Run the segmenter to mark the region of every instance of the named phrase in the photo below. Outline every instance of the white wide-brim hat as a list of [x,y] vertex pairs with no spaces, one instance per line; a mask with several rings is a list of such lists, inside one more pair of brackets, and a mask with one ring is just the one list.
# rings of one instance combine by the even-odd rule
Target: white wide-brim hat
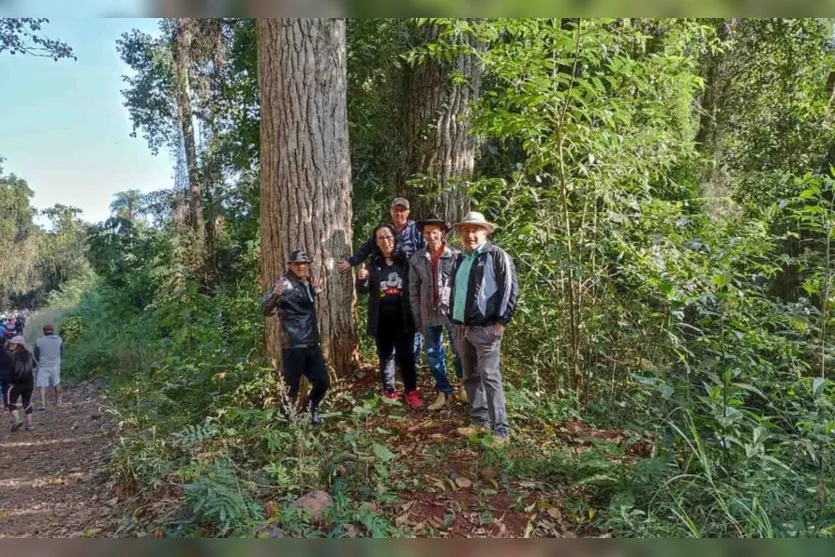
[[471,211],[465,215],[461,222],[455,223],[454,228],[459,232],[460,227],[466,225],[471,225],[480,226],[486,229],[490,233],[494,233],[496,226],[492,223],[487,221],[483,214],[479,212]]

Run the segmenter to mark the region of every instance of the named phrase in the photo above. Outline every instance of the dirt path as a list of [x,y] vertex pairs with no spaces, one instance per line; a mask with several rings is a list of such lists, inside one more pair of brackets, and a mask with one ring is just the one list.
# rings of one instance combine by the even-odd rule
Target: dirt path
[[111,523],[108,512],[112,501],[108,499],[104,469],[110,450],[108,445],[112,437],[113,425],[101,408],[102,401],[93,385],[85,383],[65,390],[64,405],[33,413],[36,431],[30,433],[25,431],[10,432],[8,413],[4,411],[0,423],[0,537],[70,537],[93,536],[108,529]]

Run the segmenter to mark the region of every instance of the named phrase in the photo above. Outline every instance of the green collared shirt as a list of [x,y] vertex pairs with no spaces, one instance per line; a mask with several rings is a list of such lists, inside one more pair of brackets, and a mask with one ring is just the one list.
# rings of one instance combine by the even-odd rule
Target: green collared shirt
[[472,265],[478,255],[487,242],[482,242],[469,256],[464,250],[462,253],[462,261],[456,274],[455,281],[453,317],[453,321],[461,323],[465,322],[465,311],[469,285],[469,276]]

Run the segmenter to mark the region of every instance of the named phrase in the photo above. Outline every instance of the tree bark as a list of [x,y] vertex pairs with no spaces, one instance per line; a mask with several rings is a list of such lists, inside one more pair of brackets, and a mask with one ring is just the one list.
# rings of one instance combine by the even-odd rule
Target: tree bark
[[193,115],[190,84],[191,50],[194,37],[193,22],[189,19],[177,19],[174,24],[174,46],[175,80],[177,103],[182,134],[189,181],[189,202],[191,226],[194,236],[195,259],[202,267],[205,248],[205,223],[202,202],[202,187],[197,155],[196,141],[193,123]]
[[[430,212],[434,212],[454,223],[469,210],[470,201],[467,189],[473,172],[476,146],[472,132],[470,104],[479,96],[481,87],[481,67],[474,55],[455,55],[450,62],[429,59],[413,67],[406,67],[404,77],[404,118],[407,158],[405,173],[398,189],[401,194],[411,199],[413,216],[419,218]],[[422,45],[438,42],[442,28],[428,22],[417,30],[417,35]],[[473,45],[473,39],[467,35],[454,39],[458,45],[465,44]],[[462,76],[466,82],[458,82]]]
[[[284,271],[289,254],[294,248],[305,248],[313,259],[312,275],[325,277],[325,290],[318,299],[318,317],[324,355],[339,375],[350,369],[356,362],[357,332],[353,317],[356,298],[351,275],[336,273],[335,264],[351,250],[352,195],[347,116],[346,23],[340,19],[274,19],[259,18],[257,22],[258,72],[261,103],[261,192],[262,280],[265,292]],[[265,346],[267,355],[279,362],[281,349],[277,318],[269,317],[265,327]]]

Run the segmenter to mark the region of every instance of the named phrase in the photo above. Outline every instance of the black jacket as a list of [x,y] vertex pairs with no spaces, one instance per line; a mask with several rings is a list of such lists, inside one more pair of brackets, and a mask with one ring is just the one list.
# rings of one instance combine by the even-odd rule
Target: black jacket
[[455,308],[457,304],[465,304],[463,324],[469,326],[488,326],[497,323],[508,325],[516,309],[519,293],[515,267],[511,258],[505,251],[487,241],[473,262],[469,275],[468,295],[466,300],[458,300],[455,295],[457,274],[464,257],[463,253],[457,256],[453,269],[453,281],[450,313],[455,323],[462,323],[455,318],[456,313]]
[[266,315],[278,314],[282,328],[282,347],[287,348],[304,347],[318,345],[320,341],[315,303],[317,296],[311,284],[305,284],[296,278],[292,272],[288,271],[282,276],[289,284],[280,297],[274,295],[274,286],[262,301],[262,312]]
[[[393,258],[394,264],[398,269],[403,281],[401,299],[404,333],[409,334],[415,334],[415,327],[410,305],[408,277],[409,271],[409,264],[406,255],[401,251],[396,251]],[[385,262],[381,255],[376,255],[368,268],[369,276],[365,281],[356,280],[357,291],[362,294],[368,294],[371,290],[370,285],[379,283],[381,275],[385,266]],[[377,336],[380,308],[380,296],[371,294],[368,299],[367,334],[373,337]]]

